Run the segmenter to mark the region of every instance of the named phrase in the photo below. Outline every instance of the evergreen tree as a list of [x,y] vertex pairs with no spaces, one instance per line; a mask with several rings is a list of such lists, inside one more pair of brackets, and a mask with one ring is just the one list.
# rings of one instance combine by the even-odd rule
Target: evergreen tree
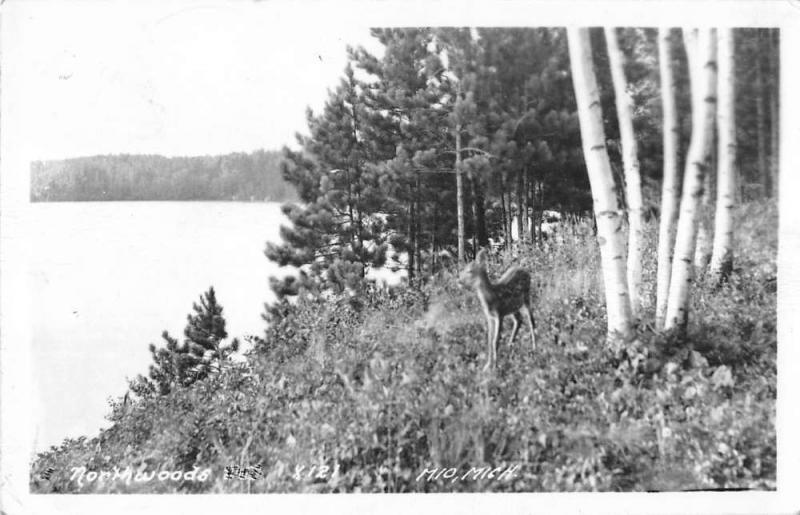
[[187,315],[187,324],[184,330],[184,343],[188,356],[184,361],[190,374],[189,382],[207,376],[211,371],[219,369],[219,364],[234,352],[238,351],[239,345],[238,339],[233,339],[230,344],[224,345],[222,340],[227,339],[226,322],[222,314],[223,310],[222,306],[217,302],[214,288],[210,287],[200,298],[200,304],[193,303],[193,314]]
[[147,378],[140,375],[130,384],[131,391],[140,396],[148,396],[153,394],[166,395],[177,386],[188,386],[212,372],[219,369],[220,363],[239,349],[239,340],[235,339],[226,345],[222,342],[228,336],[225,328],[226,324],[222,314],[223,308],[217,302],[214,289],[212,287],[200,297],[200,304],[194,303],[193,308],[194,313],[187,315],[187,325],[184,331],[185,338],[182,345],[166,331],[161,334],[166,346],[159,348],[150,343],[149,349],[153,359]]
[[305,206],[285,205],[283,211],[293,225],[281,227],[282,244],[269,243],[265,252],[268,258],[283,266],[290,265],[302,268],[300,278],[289,278],[273,283],[273,289],[278,295],[295,294],[301,287],[314,292],[329,288],[340,292],[346,289],[359,290],[369,267],[383,265],[386,252],[383,218],[378,216],[382,201],[376,178],[365,165],[367,151],[362,138],[363,86],[356,80],[352,67],[348,66],[343,79],[326,103],[321,114],[306,113],[311,137],[297,136],[303,152],[284,151],[283,172],[285,179],[296,186]]

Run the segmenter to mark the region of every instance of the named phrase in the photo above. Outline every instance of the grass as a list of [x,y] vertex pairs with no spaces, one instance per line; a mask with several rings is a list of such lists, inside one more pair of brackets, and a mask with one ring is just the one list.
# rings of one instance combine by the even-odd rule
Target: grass
[[[513,262],[533,272],[538,351],[531,353],[523,330],[512,348],[501,343],[497,374],[484,374],[485,325],[475,296],[458,285],[454,271],[440,273],[417,290],[369,291],[362,299],[304,300],[285,306],[286,316],[268,329],[245,363],[226,363],[219,374],[164,396],[110,406],[113,426],[96,437],[68,441],[37,456],[30,471],[33,492],[338,492],[483,491],[634,491],[712,488],[775,489],[776,289],[777,209],[771,203],[751,203],[738,210],[736,267],[730,281],[718,288],[700,276],[692,293],[691,319],[686,340],[652,330],[652,317],[640,321],[635,342],[614,349],[605,343],[605,316],[597,246],[586,227],[564,233],[563,240],[493,258],[489,273],[495,277]],[[135,472],[206,471],[206,480],[128,481],[72,479],[74,466],[99,472],[130,467]],[[463,473],[485,466],[500,469],[515,467],[512,477],[463,479]],[[225,467],[262,467],[256,479],[226,478]],[[655,263],[653,257],[644,262],[646,282],[654,283]],[[457,476],[427,474],[432,469],[456,469]],[[655,242],[650,239],[648,256],[655,256]]]

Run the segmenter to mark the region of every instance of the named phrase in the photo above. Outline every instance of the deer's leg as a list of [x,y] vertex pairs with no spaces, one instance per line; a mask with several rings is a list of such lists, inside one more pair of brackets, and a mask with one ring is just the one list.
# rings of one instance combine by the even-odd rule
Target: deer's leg
[[494,332],[493,322],[493,318],[488,312],[486,317],[487,325],[487,349],[486,353],[487,355],[487,362],[484,368],[484,370],[490,369],[492,365],[492,344]]
[[488,360],[487,367],[492,369],[495,367],[497,354],[497,345],[500,333],[500,326],[502,321],[498,315],[494,314],[490,316],[492,330],[489,335],[488,348]]
[[522,317],[519,311],[513,313],[513,326],[511,336],[508,342],[509,348],[513,343],[515,339],[518,334],[522,321]]
[[527,319],[529,326],[530,330],[532,350],[535,350],[536,345],[535,342],[535,336],[534,332],[535,324],[529,304],[522,305],[521,311],[523,311]]

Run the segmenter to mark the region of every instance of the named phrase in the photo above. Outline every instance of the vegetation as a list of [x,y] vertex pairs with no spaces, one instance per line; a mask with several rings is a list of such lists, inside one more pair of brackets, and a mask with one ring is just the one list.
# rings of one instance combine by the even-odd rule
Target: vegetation
[[[589,139],[579,118],[575,92],[575,60],[570,58],[567,30],[558,28],[414,28],[410,29],[374,29],[372,33],[384,48],[381,56],[352,48],[344,76],[319,113],[308,112],[309,136],[298,136],[299,150],[284,148],[283,177],[296,188],[304,206],[286,205],[283,210],[292,224],[281,229],[282,241],[268,243],[267,256],[280,265],[299,266],[301,273],[273,283],[277,295],[358,290],[371,270],[383,266],[394,250],[409,282],[431,275],[442,266],[440,257],[446,251],[464,262],[488,245],[510,249],[515,242],[541,241],[544,212],[559,211],[564,219],[596,218],[603,241],[612,241],[605,228],[634,227],[658,214],[663,166],[663,125],[659,46],[668,46],[669,96],[674,99],[675,149],[668,155],[670,174],[685,168],[686,151],[693,129],[690,70],[683,38],[674,30],[660,40],[655,29],[626,28],[613,31],[612,61],[602,29],[587,30],[588,66],[596,76],[598,103],[594,103],[602,128],[593,146],[603,145],[610,178],[603,194],[591,193],[582,143]],[[775,134],[762,134],[759,147],[753,127],[776,128],[777,116],[759,108],[757,98],[778,102],[775,80],[755,80],[760,75],[775,77],[776,31],[759,29],[735,29],[736,201],[772,196],[773,171],[757,167],[774,155]],[[631,298],[638,314],[643,285],[634,252],[626,251],[624,233],[612,232],[620,242],[609,256],[634,255],[607,283],[607,291]],[[704,178],[698,185],[708,198],[714,186],[715,148],[704,144],[695,157]],[[685,312],[687,274],[677,274],[672,312]],[[612,309],[611,326],[625,335],[634,318],[621,309]],[[615,99],[611,62],[621,83],[626,99]],[[682,231],[681,246],[693,251],[695,231]],[[632,114],[621,130],[615,103],[629,103],[622,112]],[[638,156],[638,167],[631,164],[625,175],[622,155]],[[674,246],[665,240],[663,259],[668,261]],[[661,280],[664,297],[670,276],[666,267]],[[702,216],[685,217],[685,224],[695,225]],[[634,291],[627,292],[626,267]],[[631,210],[641,213],[632,225]],[[680,192],[678,179],[669,191]],[[629,246],[639,248],[636,234]],[[623,145],[621,132],[629,136]]]
[[165,331],[161,334],[166,346],[158,349],[153,343],[149,347],[153,360],[147,377],[139,376],[131,385],[131,391],[140,396],[147,396],[156,394],[165,395],[177,385],[189,386],[198,379],[206,376],[218,367],[219,362],[224,360],[239,349],[239,341],[235,338],[228,344],[222,343],[227,337],[225,320],[222,315],[223,308],[218,304],[213,286],[200,299],[200,304],[194,303],[193,308],[194,314],[187,315],[187,325],[184,331],[185,339],[182,346]]
[[234,200],[289,201],[296,199],[295,191],[281,176],[280,166],[281,154],[277,152],[259,150],[250,154],[236,153],[218,156],[180,157],[169,158],[156,155],[105,155],[53,161],[36,161],[31,164],[31,201],[39,201],[194,200]]
[[[283,207],[292,224],[281,229],[283,241],[267,243],[266,257],[297,268],[296,274],[271,282],[279,298],[264,315],[268,328],[240,361],[218,344],[228,335],[212,288],[189,317],[184,347],[165,334],[166,349],[151,348],[154,361],[149,377],[131,381],[129,395],[111,403],[110,426],[95,438],[71,440],[38,456],[31,470],[31,488],[38,492],[322,492],[657,490],[775,487],[776,305],[777,193],[776,144],[776,85],[765,78],[761,60],[775,67],[776,33],[754,29],[734,30],[725,64],[726,102],[750,91],[759,99],[726,106],[719,130],[734,139],[725,146],[724,208],[732,213],[735,243],[723,277],[694,260],[699,226],[712,231],[714,166],[713,123],[715,31],[685,31],[685,40],[643,29],[610,30],[611,64],[599,29],[374,29],[373,34],[386,48],[381,58],[353,48],[345,75],[320,114],[308,113],[310,136],[298,138],[300,150],[284,149],[283,175],[304,204]],[[475,294],[456,280],[459,268],[482,248],[494,249],[489,271],[495,277],[513,263],[532,273],[537,351],[522,343],[499,349],[497,370],[484,373],[486,335]],[[667,322],[657,310],[659,263],[658,182],[662,169],[662,126],[679,128],[669,146],[685,147],[691,133],[693,141],[685,163],[683,197],[672,270]],[[369,269],[384,265],[392,248],[404,263],[406,281],[394,289],[381,289],[367,279]],[[669,62],[668,96],[676,101],[665,122],[658,109],[661,95],[655,58],[659,41]],[[540,221],[548,208],[562,212],[563,224],[545,240]],[[639,232],[626,249],[624,231],[639,227],[625,214],[640,207],[639,193],[646,207]],[[627,281],[625,259],[634,244],[641,251],[637,269]],[[626,136],[621,143],[619,121],[606,115],[621,101]],[[669,174],[676,174],[682,151],[672,147],[667,158]],[[467,477],[482,468],[514,471],[501,477]],[[668,202],[676,202],[677,184],[670,184]],[[756,145],[745,134],[758,126]],[[620,98],[614,100],[610,63]],[[695,85],[694,103],[688,88],[690,76]],[[741,171],[729,168],[735,153]],[[636,295],[634,318],[628,294]],[[203,480],[186,478],[202,469]]]
[[[305,297],[281,305],[283,312],[241,364],[225,360],[221,371],[161,395],[112,403],[111,427],[96,437],[71,440],[38,456],[31,470],[31,490],[38,492],[321,492],[660,490],[775,487],[776,283],[777,213],[773,202],[757,202],[736,210],[738,265],[727,283],[719,287],[701,280],[691,301],[695,317],[685,342],[672,333],[655,333],[651,319],[643,320],[634,342],[617,348],[607,347],[598,252],[588,225],[562,231],[563,241],[523,248],[518,255],[499,255],[489,270],[494,276],[513,261],[534,273],[537,353],[518,341],[512,349],[501,346],[497,375],[483,375],[485,334],[475,295],[456,283],[454,270],[444,269],[418,289],[370,290],[362,299],[341,295],[327,300]],[[70,481],[73,466],[99,471],[120,467],[146,471],[211,469],[208,481],[86,481]],[[416,481],[427,467],[457,467],[461,474],[486,464],[495,467],[520,464],[512,480]],[[255,480],[225,479],[225,466],[262,466],[264,475]],[[295,466],[339,466],[337,475],[295,479]],[[645,256],[654,256],[656,224],[647,226]],[[643,266],[647,284],[653,284],[656,260],[649,258]],[[47,481],[40,477],[49,467],[55,470]]]

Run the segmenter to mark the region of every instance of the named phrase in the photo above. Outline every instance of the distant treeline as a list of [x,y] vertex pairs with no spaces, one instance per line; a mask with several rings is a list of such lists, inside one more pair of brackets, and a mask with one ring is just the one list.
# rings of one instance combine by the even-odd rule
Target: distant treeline
[[104,155],[53,161],[36,161],[31,164],[31,201],[41,201],[188,200],[227,200],[290,201],[297,198],[293,187],[282,178],[280,166],[281,152],[260,150],[252,153],[235,153],[217,156],[179,157],[169,158],[157,155]]

